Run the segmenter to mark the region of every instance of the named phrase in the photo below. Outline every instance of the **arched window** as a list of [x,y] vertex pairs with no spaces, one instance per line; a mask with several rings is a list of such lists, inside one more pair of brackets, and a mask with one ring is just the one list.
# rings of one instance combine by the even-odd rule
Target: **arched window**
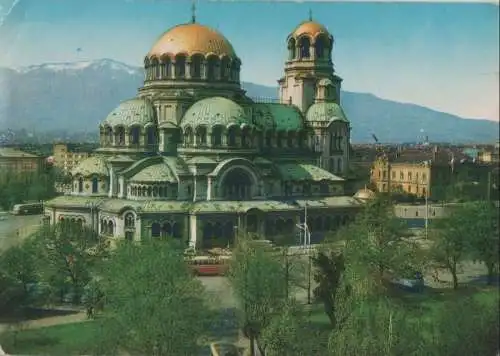
[[183,55],[177,55],[175,59],[175,77],[178,78],[184,78],[185,76],[186,57]]
[[220,186],[222,190],[222,197],[227,200],[250,200],[252,197],[252,185],[253,181],[249,173],[245,170],[241,168],[234,168],[226,174],[221,182]]
[[79,177],[78,180],[78,192],[81,193],[83,192],[83,177]]
[[295,134],[292,132],[288,132],[287,135],[287,145],[289,148],[293,148],[294,146],[294,138]]
[[170,58],[168,57],[167,57],[163,59],[164,73],[164,78],[171,78],[172,76],[172,62]]
[[98,193],[98,177],[92,177],[92,192],[93,194]]
[[151,126],[147,128],[147,145],[152,146],[156,144],[156,132],[154,127],[152,126]]
[[172,236],[172,228],[171,224],[167,222],[168,223],[164,223],[161,230],[161,236],[165,237],[169,237]]
[[222,145],[222,137],[224,128],[221,126],[214,126],[212,129],[212,136],[211,134],[212,140],[212,145],[216,147]]
[[106,144],[107,145],[112,145],[113,141],[113,132],[111,127],[110,126],[106,126],[104,130],[105,131],[105,135],[106,139],[105,138]]
[[191,77],[194,79],[201,79],[202,73],[202,66],[203,58],[200,54],[196,54],[192,56],[191,61]]
[[134,145],[136,145],[140,143],[140,128],[136,126],[134,126],[130,128],[130,143]]
[[199,145],[206,145],[207,141],[207,131],[205,126],[200,126],[196,128],[196,143]]
[[160,237],[161,235],[161,228],[160,224],[155,222],[155,223],[152,224],[151,229],[151,236],[154,237]]
[[310,39],[307,37],[302,37],[299,41],[300,58],[302,59],[306,59],[310,57]]
[[252,145],[252,141],[250,129],[248,127],[244,127],[241,131],[241,135],[242,147],[246,148],[250,148]]
[[124,127],[120,126],[115,128],[115,145],[120,146],[124,145],[125,143],[125,131]]
[[317,59],[322,59],[325,57],[326,51],[326,47],[327,41],[324,36],[322,36],[320,35],[317,39],[316,37],[315,46],[315,55]]
[[192,145],[193,141],[193,131],[191,127],[186,127],[184,130],[184,144],[185,146],[189,146]]
[[107,225],[107,234],[113,236],[114,236],[114,225],[112,221],[109,221]]
[[210,81],[214,81],[216,78],[216,73],[218,65],[218,61],[217,57],[213,56],[209,56],[207,60],[207,80]]
[[229,128],[227,132],[227,145],[231,147],[236,147],[237,143],[237,135],[239,131],[238,127],[234,126],[233,126]]
[[221,63],[221,80],[227,81],[230,77],[231,65],[230,59],[226,56],[222,58]]
[[158,59],[154,58],[153,58],[151,62],[151,68],[152,74],[151,79],[158,79],[159,77],[159,63]]
[[337,160],[337,172],[342,173],[343,171],[343,167],[342,160],[343,159],[339,158]]
[[268,148],[272,147],[272,138],[273,134],[272,131],[266,131],[265,136],[265,146]]
[[290,39],[288,43],[288,59],[291,60],[295,59],[296,55],[296,43],[294,38],[290,38]]

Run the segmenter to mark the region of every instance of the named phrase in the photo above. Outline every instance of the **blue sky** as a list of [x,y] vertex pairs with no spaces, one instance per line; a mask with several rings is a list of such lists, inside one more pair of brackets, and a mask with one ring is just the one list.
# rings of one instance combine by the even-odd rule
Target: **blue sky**
[[[218,29],[231,41],[243,63],[242,80],[274,86],[281,75],[286,52],[285,39],[297,24],[306,19],[311,7],[314,19],[326,25],[335,37],[334,58],[336,71],[344,78],[344,90],[372,93],[383,98],[419,104],[465,117],[498,120],[499,6],[492,4],[399,3],[319,2],[217,2],[197,1],[197,18],[199,22]],[[0,16],[0,66],[14,67],[51,62],[63,62],[103,58],[110,58],[134,65],[141,65],[144,56],[159,36],[171,26],[189,21],[191,1],[141,0],[0,0],[0,14],[5,15],[13,2],[17,3],[8,16]]]

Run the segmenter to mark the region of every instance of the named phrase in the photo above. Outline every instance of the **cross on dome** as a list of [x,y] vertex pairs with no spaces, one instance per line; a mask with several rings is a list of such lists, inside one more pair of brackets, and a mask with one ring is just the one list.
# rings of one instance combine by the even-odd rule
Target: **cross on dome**
[[196,5],[195,0],[192,1],[191,12],[192,14],[191,18],[191,22],[194,23],[196,22]]

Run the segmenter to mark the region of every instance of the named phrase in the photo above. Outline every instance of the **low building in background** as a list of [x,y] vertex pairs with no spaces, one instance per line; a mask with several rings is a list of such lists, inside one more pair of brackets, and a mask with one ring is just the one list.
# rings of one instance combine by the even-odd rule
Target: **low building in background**
[[45,160],[44,157],[25,152],[14,148],[4,147],[0,147],[0,174],[9,173],[34,173],[38,172],[43,168]]
[[371,186],[380,192],[400,192],[412,195],[419,199],[427,197],[436,200],[440,200],[444,198],[446,190],[452,185],[462,182],[485,184],[494,168],[492,164],[484,164],[469,157],[460,150],[449,147],[441,148],[435,147],[422,147],[403,149],[399,148],[383,152],[374,160],[370,176]]
[[480,162],[489,163],[494,163],[498,164],[500,161],[499,155],[500,153],[500,142],[498,142],[492,147],[490,147],[483,150],[478,153],[478,159]]
[[56,143],[53,147],[53,156],[51,157],[53,165],[58,168],[62,170],[65,174],[69,174],[73,168],[89,157],[92,153],[84,148],[78,146],[74,144]]

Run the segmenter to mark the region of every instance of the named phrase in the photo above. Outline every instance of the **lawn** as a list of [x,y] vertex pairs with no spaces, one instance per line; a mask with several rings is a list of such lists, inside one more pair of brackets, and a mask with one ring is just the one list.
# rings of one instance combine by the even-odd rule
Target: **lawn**
[[91,353],[95,343],[94,342],[99,333],[97,323],[90,321],[32,329],[24,330],[10,330],[0,335],[0,343],[7,354],[20,354],[29,355],[41,354],[58,356],[59,355],[79,355]]

